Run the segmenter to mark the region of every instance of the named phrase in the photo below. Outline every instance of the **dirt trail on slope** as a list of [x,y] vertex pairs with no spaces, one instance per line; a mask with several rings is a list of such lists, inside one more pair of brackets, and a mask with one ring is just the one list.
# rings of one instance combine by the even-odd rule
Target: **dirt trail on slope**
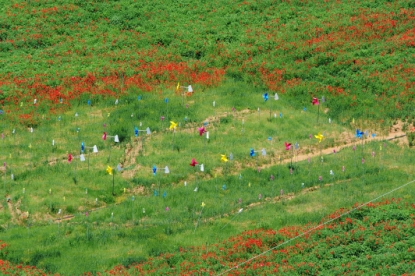
[[[260,168],[267,168],[279,163],[284,164],[290,163],[291,161],[296,162],[307,160],[307,159],[323,155],[333,154],[341,151],[342,149],[347,148],[354,146],[358,146],[362,145],[362,140],[354,137],[352,133],[344,132],[339,135],[339,140],[344,141],[344,144],[338,146],[330,147],[325,148],[320,150],[315,145],[308,147],[310,153],[306,154],[304,149],[298,151],[298,153],[291,159],[292,154],[288,157],[281,156],[281,160],[278,158],[274,157],[269,164],[262,165]],[[399,122],[392,127],[389,133],[385,136],[380,136],[371,137],[370,134],[367,138],[363,134],[363,143],[364,145],[370,142],[375,141],[386,141],[395,140],[398,144],[403,145],[408,145],[408,140],[406,134],[402,129],[403,123]]]
[[[8,194],[6,197],[6,198],[8,209],[10,213],[11,217],[10,222],[15,224],[19,224],[20,223],[24,220],[28,218],[29,213],[27,212],[23,212],[20,210],[21,200],[19,200],[15,203],[12,202],[12,200]],[[0,209],[1,211],[1,207]]]
[[143,140],[141,139],[148,139],[146,138],[134,138],[131,144],[127,144],[125,151],[125,159],[121,162],[123,169],[122,173],[122,177],[129,179],[133,178],[133,177],[137,171],[141,168],[140,164],[136,163],[136,160],[140,153],[144,153],[143,150]]
[[6,196],[7,200],[7,203],[9,211],[11,215],[11,221],[12,223],[16,223],[17,221],[17,216],[14,210],[13,209],[13,205],[9,196],[9,195]]

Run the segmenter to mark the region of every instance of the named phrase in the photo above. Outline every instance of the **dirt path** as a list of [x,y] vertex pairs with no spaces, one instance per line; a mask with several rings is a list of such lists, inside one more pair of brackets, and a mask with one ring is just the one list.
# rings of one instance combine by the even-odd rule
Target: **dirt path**
[[140,154],[140,152],[143,153],[143,140],[141,139],[148,139],[143,137],[144,138],[134,138],[132,142],[128,144],[125,150],[125,159],[121,162],[123,170],[122,173],[122,177],[126,178],[127,179],[131,179],[135,174],[141,167],[140,164],[136,163],[136,159]]
[[[339,140],[344,141],[344,144],[338,146],[330,147],[325,148],[320,150],[314,145],[309,147],[310,153],[304,153],[305,149],[299,150],[297,154],[294,155],[293,159],[291,159],[291,153],[285,157],[281,156],[281,160],[276,157],[272,159],[268,164],[263,165],[259,167],[261,169],[270,167],[277,164],[286,164],[292,161],[298,162],[307,160],[309,158],[318,157],[316,156],[332,154],[340,152],[342,149],[347,148],[354,146],[358,146],[362,144],[362,140],[359,140],[350,133],[344,132],[339,135]],[[365,135],[363,139],[363,145],[367,144],[373,141],[388,141],[395,140],[398,144],[403,145],[408,145],[408,140],[406,134],[402,129],[403,124],[399,121],[391,130],[386,136],[365,137]]]
[[28,218],[29,213],[27,212],[22,212],[20,209],[21,200],[19,200],[15,203],[13,203],[9,195],[7,195],[6,198],[8,209],[10,213],[11,217],[10,222],[14,223],[15,224],[21,224],[24,220]]
[[9,195],[6,196],[7,199],[7,203],[9,211],[11,215],[11,221],[12,223],[16,223],[18,221],[17,216],[14,210],[13,209],[13,205],[9,196]]

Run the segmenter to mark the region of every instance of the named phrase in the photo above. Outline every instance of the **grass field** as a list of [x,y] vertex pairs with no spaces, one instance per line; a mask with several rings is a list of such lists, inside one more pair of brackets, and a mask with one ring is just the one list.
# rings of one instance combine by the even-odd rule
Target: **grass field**
[[[4,197],[0,210],[0,269],[19,275],[49,273],[65,275],[98,274],[134,275],[155,274],[187,275],[197,273],[234,274],[307,273],[376,273],[383,270],[392,273],[411,273],[414,242],[413,237],[414,118],[413,30],[414,8],[408,1],[353,1],[349,3],[300,1],[277,3],[271,1],[166,3],[162,1],[139,3],[128,1],[59,1],[0,1],[2,8],[0,39],[0,74],[1,132],[0,151],[1,171],[0,188]],[[339,239],[337,244],[320,240],[322,235],[288,240],[329,219],[336,219],[322,230],[327,241]],[[323,244],[317,250],[338,252],[320,257],[311,249],[315,243]],[[358,249],[359,239],[368,240],[363,250]],[[384,233],[374,236],[370,232],[371,226]],[[353,235],[360,232],[355,240],[347,240],[344,235]],[[397,243],[396,252],[385,253]],[[307,250],[296,250],[298,242]],[[319,99],[319,105],[312,105],[313,98]],[[316,265],[323,259],[327,265]],[[349,214],[353,206],[361,206]],[[195,92],[188,93],[189,84]]]
[[[362,122],[370,133],[376,133],[375,137],[363,135],[363,140],[355,137],[353,125],[346,126],[333,120],[330,124],[326,114],[321,113],[317,124],[317,110],[297,110],[289,105],[283,97],[274,103],[275,111],[269,116],[269,103],[264,101],[260,93],[245,109],[237,106],[233,112],[233,97],[206,92],[196,93],[182,106],[182,97],[166,94],[162,97],[147,95],[135,103],[128,104],[121,97],[117,106],[109,100],[102,106],[79,106],[76,118],[73,111],[60,115],[61,120],[47,117],[44,124],[34,130],[17,128],[3,139],[2,152],[8,155],[3,187],[11,201],[1,209],[2,239],[9,244],[7,259],[15,263],[28,263],[52,272],[67,274],[79,274],[85,271],[104,271],[118,264],[126,265],[168,252],[175,252],[181,247],[211,244],[247,230],[260,228],[277,229],[285,226],[315,223],[330,212],[370,200],[410,180],[413,175],[413,150],[403,145],[386,140],[388,129]],[[410,188],[395,191],[392,196],[411,200],[413,196]],[[156,119],[131,120],[131,113],[138,110],[140,104],[140,112]],[[79,160],[82,141],[86,145],[84,163]],[[140,133],[135,137],[134,126],[142,130],[151,128],[151,134]],[[204,172],[200,171],[200,166],[190,167],[192,158],[204,166]],[[169,129],[170,120],[180,123],[175,132]],[[197,131],[204,123],[210,139]],[[324,138],[321,143],[313,136],[323,132]],[[117,135],[123,140],[115,144],[110,137]],[[292,142],[292,149],[287,151],[284,142]],[[112,166],[114,175],[106,173],[107,166]],[[229,162],[221,162],[222,153],[228,158]],[[102,140],[103,131],[108,132],[106,141]],[[94,145],[99,149],[98,153],[91,153]],[[283,114],[282,118],[273,116],[274,112]],[[68,162],[68,153],[73,154],[73,160]],[[255,152],[255,157],[250,156],[251,147]],[[170,98],[167,107],[164,97]],[[262,157],[262,149],[266,149],[266,155]],[[163,173],[166,165],[170,173]],[[117,164],[124,170],[117,171]],[[158,167],[155,176],[153,166]],[[159,120],[166,113],[164,121]],[[9,179],[13,172],[14,180]]]

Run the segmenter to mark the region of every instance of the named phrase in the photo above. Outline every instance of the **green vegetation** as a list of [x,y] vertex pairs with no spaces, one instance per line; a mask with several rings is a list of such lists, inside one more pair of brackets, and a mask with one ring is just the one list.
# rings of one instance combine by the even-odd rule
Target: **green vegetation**
[[[1,168],[0,189],[4,197],[0,210],[0,260],[0,269],[13,262],[14,273],[39,273],[24,266],[34,266],[46,272],[77,276],[84,273],[177,274],[179,270],[185,274],[195,270],[220,273],[294,236],[295,231],[283,236],[283,229],[304,229],[305,225],[316,225],[328,214],[371,200],[413,180],[414,164],[414,66],[410,61],[414,56],[413,16],[415,8],[407,1],[352,1],[347,3],[300,1],[277,3],[270,1],[197,1],[172,3],[164,1],[137,2],[129,1],[0,1],[0,82],[1,124],[0,159],[4,164]],[[324,236],[334,240],[339,231],[360,231],[366,216],[373,225],[383,213],[382,223],[392,222],[406,231],[395,242],[405,244],[406,254],[382,258],[380,249],[370,244],[346,267],[352,271],[369,273],[385,260],[400,260],[403,266],[390,268],[391,273],[407,273],[408,260],[413,260],[414,240],[405,238],[414,231],[409,218],[415,193],[409,185],[386,196],[402,199],[397,212],[393,204],[354,213],[342,219],[340,229],[323,228]],[[354,248],[356,244],[344,242],[341,247],[333,247],[334,254],[321,257],[329,264],[298,273],[331,273],[342,264],[327,259],[346,255],[344,247]],[[248,243],[242,251],[226,252],[226,265],[214,258],[204,263],[203,254],[219,256],[221,244],[228,249],[234,245],[222,241],[242,239]],[[279,272],[298,262],[315,263],[316,259],[302,251],[293,252],[290,244],[286,249],[292,257]],[[245,268],[237,268],[238,273],[257,273],[261,262],[252,262]],[[374,261],[366,270],[356,270],[364,256],[369,254]],[[283,262],[275,251],[262,262]],[[257,233],[264,246],[249,239],[247,233]],[[393,137],[405,133],[408,144]],[[321,143],[313,137],[319,133],[325,135]],[[320,105],[311,105],[313,96],[320,99]],[[356,128],[364,132],[361,138],[356,137]],[[170,129],[171,121],[178,124],[176,130]],[[205,133],[198,135],[202,125],[209,134]],[[186,94],[188,84],[195,92]],[[258,273],[273,273],[265,268]],[[285,142],[293,144],[286,151]],[[384,240],[385,249],[392,242]],[[192,158],[199,163],[191,167]],[[223,154],[229,162],[220,161]],[[345,268],[334,273],[348,272]],[[264,101],[265,91],[270,99]]]
[[69,99],[85,94],[114,95],[136,91],[159,91],[166,87],[172,87],[178,82],[193,84],[198,91],[219,84],[223,76],[255,85],[257,89],[274,91],[287,94],[296,99],[292,104],[301,108],[308,103],[310,96],[326,96],[332,118],[352,117],[370,119],[401,118],[414,112],[413,106],[414,76],[413,72],[414,46],[413,24],[414,8],[409,1],[352,1],[346,2],[294,1],[278,3],[274,1],[214,1],[168,2],[160,0],[149,3],[132,1],[61,1],[57,3],[45,1],[3,1],[0,20],[0,63],[0,84],[5,109],[24,122],[30,123],[37,115],[29,105],[36,96],[42,109],[55,111],[59,99],[63,99],[65,109]]
[[[5,257],[12,262],[34,265],[47,271],[68,274],[80,274],[85,271],[104,271],[118,264],[127,265],[168,252],[174,253],[181,247],[212,244],[248,229],[278,229],[285,226],[317,222],[325,215],[340,208],[367,201],[413,178],[413,154],[411,149],[365,136],[362,141],[354,136],[354,130],[329,122],[326,114],[321,114],[318,123],[316,110],[305,111],[292,108],[283,97],[274,104],[275,112],[284,114],[282,118],[269,117],[269,103],[264,101],[261,94],[246,103],[250,109],[242,109],[238,104],[240,97],[234,97],[232,93],[207,93],[196,93],[182,105],[182,98],[168,93],[161,95],[144,94],[141,100],[120,97],[118,105],[108,100],[91,107],[85,104],[72,111],[56,116],[46,116],[42,124],[32,132],[19,126],[12,132],[12,125],[5,125],[5,137],[2,142],[2,153],[6,156],[7,170],[2,180],[15,212],[10,212],[6,203],[1,210],[2,239],[9,244]],[[362,122],[362,129],[369,129],[380,138],[387,132],[368,122]],[[410,188],[395,191],[393,196],[411,200],[414,196]],[[327,148],[338,149],[335,154],[324,155],[321,163],[320,151]],[[309,134],[325,133],[321,144],[313,137],[310,141]],[[82,141],[86,145],[84,163],[79,160]],[[204,166],[204,171],[189,165],[192,158]],[[113,177],[106,173],[107,166],[112,166],[114,174],[114,197],[112,193]],[[169,130],[170,120],[180,123],[175,132]],[[150,136],[141,131],[136,138],[134,133],[135,126],[140,130],[151,129]],[[198,129],[204,124],[210,139],[204,134],[200,137]],[[231,152],[234,158],[225,163],[220,161],[222,153],[230,159]],[[293,143],[293,150],[286,151],[284,141]],[[114,143],[110,136],[119,135],[121,143]],[[258,151],[254,157],[249,156],[250,148]],[[92,145],[97,145],[99,153],[92,153]],[[101,138],[103,131],[107,132],[107,141]],[[249,87],[242,87],[236,91],[249,91]],[[68,162],[68,153],[73,154],[73,161]],[[170,114],[163,121],[159,118],[166,113]],[[116,168],[119,163],[124,171],[118,172]],[[164,173],[165,165],[171,170],[169,174]],[[154,165],[158,168],[155,177],[152,170]],[[266,149],[267,155],[261,156],[262,148]],[[294,146],[297,141],[299,145],[298,151]],[[69,215],[69,220],[59,221]],[[342,149],[346,142],[351,144]],[[254,106],[261,106],[260,112]],[[13,172],[14,180],[9,179]]]

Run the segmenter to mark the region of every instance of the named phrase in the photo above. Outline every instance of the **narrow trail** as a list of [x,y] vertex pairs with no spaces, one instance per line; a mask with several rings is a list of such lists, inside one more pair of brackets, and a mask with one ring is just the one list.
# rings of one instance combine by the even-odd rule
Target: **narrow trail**
[[[14,224],[21,224],[24,220],[28,218],[29,213],[27,212],[23,212],[20,210],[21,200],[18,200],[15,204],[12,200],[8,194],[6,197],[7,206],[7,210],[8,208],[11,217],[10,222]],[[0,209],[1,210],[3,206],[1,206]]]
[[12,223],[16,223],[18,221],[17,216],[14,210],[13,209],[13,205],[9,196],[9,195],[6,196],[7,200],[7,203],[8,207],[11,217],[11,221]]
[[[321,150],[321,154],[319,149],[314,146],[311,150],[311,154],[300,154],[293,156],[296,162],[308,160],[306,159],[310,158],[317,157],[321,155],[325,155],[334,154],[339,152],[345,148],[349,148],[353,146],[358,146],[362,145],[362,141],[355,137],[355,141],[349,141],[342,145],[331,147],[325,148]],[[363,145],[366,145],[371,142],[376,141],[387,141],[396,140],[404,144],[408,144],[406,133],[400,130],[391,132],[386,136],[380,137],[382,136],[378,136],[371,138],[363,138]],[[281,163],[285,164],[291,162],[291,158],[286,158],[281,160]],[[269,167],[276,164],[276,163],[272,164],[268,164],[261,167],[262,168]],[[276,158],[275,162],[278,160]]]
[[126,146],[125,153],[125,158],[121,163],[123,168],[122,177],[127,179],[131,179],[134,175],[136,171],[137,171],[141,168],[140,164],[136,163],[136,159],[140,154],[140,152],[143,153],[143,139],[147,139],[145,138],[134,138],[132,142]]

